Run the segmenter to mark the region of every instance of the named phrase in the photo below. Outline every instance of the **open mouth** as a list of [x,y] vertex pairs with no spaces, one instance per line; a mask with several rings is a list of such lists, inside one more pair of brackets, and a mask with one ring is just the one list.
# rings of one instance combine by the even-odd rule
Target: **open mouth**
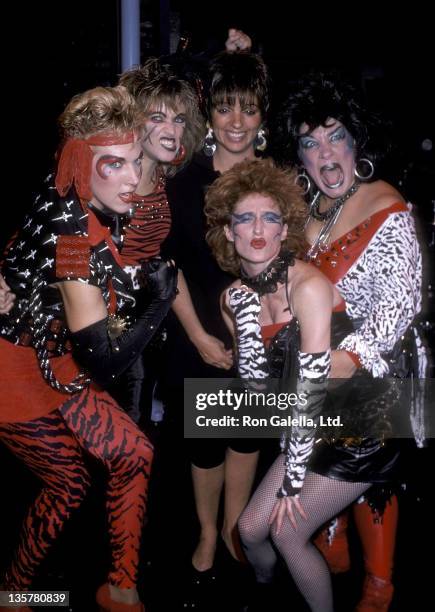
[[255,239],[251,240],[250,245],[255,249],[261,249],[265,247],[266,246],[266,242],[264,238],[257,238],[259,239]]
[[135,201],[135,196],[134,192],[127,192],[119,194],[119,197],[124,203],[129,204],[130,204]]
[[177,149],[175,140],[171,138],[161,138],[159,142],[161,146],[165,149],[170,152],[176,152],[176,148]]
[[335,163],[326,164],[320,168],[320,173],[322,181],[327,187],[331,189],[335,189],[340,188],[344,181],[344,173],[342,168],[340,164],[333,162]]
[[244,139],[245,135],[245,132],[233,132],[227,131],[226,133],[228,138],[233,141],[236,142],[238,142]]

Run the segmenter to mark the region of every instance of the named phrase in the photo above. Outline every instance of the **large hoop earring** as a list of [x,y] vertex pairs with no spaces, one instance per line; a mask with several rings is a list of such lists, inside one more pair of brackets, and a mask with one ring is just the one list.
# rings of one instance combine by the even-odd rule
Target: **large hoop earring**
[[213,130],[208,121],[206,125],[208,130],[203,145],[203,150],[204,154],[208,157],[212,157],[216,151],[216,142]]
[[258,132],[255,138],[254,143],[254,148],[262,152],[266,149],[267,145],[267,141],[264,128],[261,128]]
[[300,187],[303,189],[303,186],[300,184],[300,180],[305,181],[306,185],[305,189],[303,190],[303,194],[304,196],[308,194],[311,188],[311,182],[309,176],[305,173],[304,169],[301,173],[296,176],[295,183]]
[[[375,169],[373,162],[367,158],[360,158],[357,163],[354,170],[354,173],[357,178],[362,181],[366,181],[369,180],[373,177]],[[358,172],[357,166],[362,163],[363,164],[367,164],[369,171],[367,175],[364,175]]]

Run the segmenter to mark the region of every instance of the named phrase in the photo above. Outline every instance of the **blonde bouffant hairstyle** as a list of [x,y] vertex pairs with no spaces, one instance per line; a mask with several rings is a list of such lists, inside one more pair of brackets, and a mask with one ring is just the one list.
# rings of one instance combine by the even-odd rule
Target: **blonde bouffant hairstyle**
[[226,238],[224,228],[231,225],[231,217],[238,202],[250,194],[259,194],[270,197],[277,205],[282,215],[283,223],[288,225],[287,237],[283,242],[282,247],[291,251],[298,257],[302,258],[306,250],[306,242],[304,236],[304,224],[307,214],[307,206],[302,196],[302,191],[296,183],[296,173],[294,169],[284,170],[278,167],[269,159],[261,160],[257,159],[244,161],[235,165],[229,170],[225,172],[211,185],[206,195],[205,212],[209,229],[206,236],[207,241],[220,267],[235,276],[239,276],[240,268],[240,260],[233,243]]
[[141,124],[141,118],[134,98],[123,85],[114,87],[96,87],[73,97],[59,118],[58,123],[64,140],[71,138],[84,139],[95,134],[106,132],[120,135],[130,130],[140,130]]

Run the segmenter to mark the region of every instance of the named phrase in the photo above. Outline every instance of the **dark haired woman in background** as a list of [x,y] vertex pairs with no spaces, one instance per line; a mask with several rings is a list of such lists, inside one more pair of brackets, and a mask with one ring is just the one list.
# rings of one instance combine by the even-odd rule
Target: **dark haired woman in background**
[[[269,104],[267,69],[259,55],[243,53],[221,53],[211,64],[207,105],[208,129],[203,151],[195,156],[189,165],[168,182],[167,186],[173,221],[172,229],[166,250],[176,261],[186,280],[179,283],[180,292],[172,307],[184,329],[175,319],[169,327],[167,374],[166,388],[168,392],[167,404],[172,415],[179,414],[181,419],[183,404],[183,380],[187,377],[221,378],[232,365],[231,339],[221,319],[219,301],[222,290],[232,281],[232,277],[219,268],[205,240],[206,224],[203,211],[205,191],[214,180],[236,163],[245,159],[254,159],[258,151],[263,151],[266,145],[264,124]],[[214,562],[218,534],[217,517],[221,494],[225,491],[224,521],[221,536],[234,559],[238,557],[236,527],[238,518],[249,498],[258,459],[258,445],[254,440],[208,440],[189,441],[196,510],[200,525],[200,537],[192,558],[193,567],[199,577],[209,576]]]

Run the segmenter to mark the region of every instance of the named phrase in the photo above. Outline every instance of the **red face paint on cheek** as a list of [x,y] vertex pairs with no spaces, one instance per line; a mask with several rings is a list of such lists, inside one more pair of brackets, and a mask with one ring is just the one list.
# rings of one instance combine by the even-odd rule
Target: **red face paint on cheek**
[[107,179],[111,173],[112,169],[111,170],[110,165],[120,161],[119,157],[111,156],[103,156],[97,161],[96,166],[96,171],[102,179]]

